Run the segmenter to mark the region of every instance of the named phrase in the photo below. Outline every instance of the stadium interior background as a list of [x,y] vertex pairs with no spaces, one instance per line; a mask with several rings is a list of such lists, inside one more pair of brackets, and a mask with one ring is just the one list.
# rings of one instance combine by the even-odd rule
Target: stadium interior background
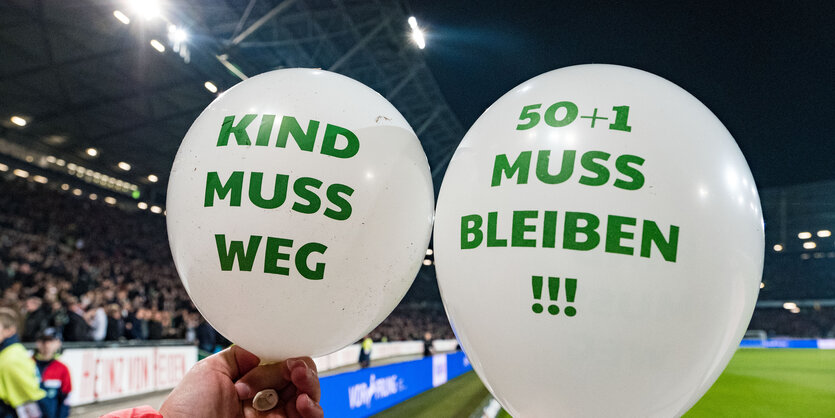
[[[436,195],[451,155],[474,117],[458,115],[432,68],[441,59],[416,46],[408,19],[414,12],[422,24],[418,2],[327,0],[227,0],[159,2],[160,10],[140,10],[131,1],[87,0],[13,0],[0,2],[0,253],[0,304],[22,312],[21,337],[30,342],[46,327],[61,328],[65,342],[185,339],[208,351],[226,343],[198,314],[181,285],[172,261],[165,228],[166,179],[181,139],[200,111],[220,93],[247,77],[276,68],[313,67],[339,72],[363,82],[389,99],[413,126],[429,159]],[[835,338],[835,181],[824,172],[780,183],[773,173],[761,176],[770,162],[750,158],[751,140],[739,124],[729,123],[730,132],[740,141],[760,186],[766,235],[765,266],[759,300],[749,330],[771,337]],[[415,281],[402,303],[371,335],[375,341],[421,340],[427,331],[439,339],[454,338],[441,302],[430,249]],[[664,65],[625,61],[678,81]],[[706,91],[694,93],[709,105],[724,98]],[[565,59],[560,66],[592,61],[591,55]],[[831,154],[831,133],[816,147]],[[427,51],[444,37],[431,38],[427,28]],[[734,115],[715,110],[723,121],[733,120]],[[496,88],[503,92],[526,77]],[[428,9],[444,8],[436,2],[429,2]],[[824,117],[833,118],[831,103]]]

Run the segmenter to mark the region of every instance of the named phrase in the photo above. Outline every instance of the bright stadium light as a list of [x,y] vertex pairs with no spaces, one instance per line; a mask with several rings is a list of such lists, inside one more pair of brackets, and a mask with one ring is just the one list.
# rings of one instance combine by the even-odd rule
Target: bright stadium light
[[147,176],[148,181],[155,183],[159,180],[157,176],[153,174],[151,174]]
[[216,93],[218,90],[217,86],[213,83],[211,81],[207,81],[204,83],[204,87],[209,91],[212,93]]
[[424,49],[426,45],[425,42],[425,38],[423,33],[421,29],[417,29],[412,31],[412,37],[414,41],[420,49]]
[[94,148],[89,148],[86,150],[86,154],[92,157],[96,157],[98,154],[98,150]]
[[33,177],[33,181],[43,184],[45,184],[49,181],[48,180],[46,177],[38,175],[36,175]]
[[15,115],[10,118],[10,121],[14,124],[18,126],[22,127],[26,126],[28,122],[27,121],[26,119],[20,116]]
[[798,238],[801,239],[808,239],[812,237],[812,234],[809,232],[802,232],[798,233]]
[[426,250],[426,255],[428,256],[433,254],[433,248],[432,250],[431,248]]
[[23,178],[27,178],[29,177],[29,173],[27,171],[19,169],[12,170],[14,175]]
[[424,265],[427,266],[428,266],[432,265],[432,261],[428,259],[424,259],[423,262]]
[[803,243],[803,247],[806,249],[812,249],[816,248],[816,243],[812,241],[808,241]]
[[83,191],[77,188],[72,191],[73,196],[74,195],[77,196],[81,196]]
[[797,307],[796,303],[792,302],[786,302],[783,304],[783,308],[788,310],[797,308]]
[[760,285],[760,289],[763,289],[765,287],[765,283],[763,282],[761,282]]
[[5,172],[9,170],[9,167],[7,165],[0,163],[0,171]]
[[796,314],[800,312],[800,308],[799,307],[795,307],[795,308],[790,309],[790,312]]
[[783,246],[780,244],[775,244],[773,247],[774,251],[777,252],[781,252],[783,250]]
[[150,45],[156,50],[162,54],[165,50],[165,46],[157,40],[153,38],[150,42]]
[[126,25],[130,23],[130,18],[122,12],[118,10],[114,10],[113,14],[115,18],[121,22]]
[[124,171],[130,171],[131,167],[132,166],[128,163],[124,162],[120,162],[117,164],[120,169]]
[[832,236],[831,235],[831,231],[829,230],[821,230],[817,231],[817,236],[823,238]]
[[131,5],[134,11],[141,16],[147,20],[160,16],[161,12],[158,0],[132,0]]
[[89,195],[89,199],[91,200],[95,200],[93,201],[97,200],[98,196],[96,195],[98,194],[92,193]]
[[107,203],[111,205],[115,205],[117,202],[115,198],[109,196],[104,199],[104,201]]
[[408,22],[412,30],[412,39],[417,45],[420,49],[425,49],[425,37],[423,32],[418,25],[415,16],[408,17]]
[[139,202],[137,205],[138,208],[142,210],[144,210],[148,209],[148,204],[144,202]]
[[155,206],[151,206],[150,211],[156,214],[158,214],[162,213],[162,209],[158,206],[154,205]]
[[61,185],[61,189],[65,191],[69,190],[70,187],[69,184],[64,183],[64,184]]
[[170,25],[168,29],[168,35],[170,40],[175,43],[180,43],[184,42],[188,40],[188,34],[183,28],[179,28],[175,25]]

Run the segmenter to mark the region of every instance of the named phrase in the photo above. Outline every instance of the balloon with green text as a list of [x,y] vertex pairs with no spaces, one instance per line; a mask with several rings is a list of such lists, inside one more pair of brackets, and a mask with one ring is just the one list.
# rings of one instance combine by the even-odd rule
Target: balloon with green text
[[740,342],[753,312],[762,275],[764,243],[761,207],[756,186],[742,153],[722,123],[699,100],[670,82],[641,70],[611,65],[582,65],[551,71],[520,84],[491,105],[469,130],[450,162],[438,198],[434,242],[436,269],[442,297],[452,325],[474,368],[496,398],[513,416],[628,417],[669,417],[682,415],[703,395],[724,369]]

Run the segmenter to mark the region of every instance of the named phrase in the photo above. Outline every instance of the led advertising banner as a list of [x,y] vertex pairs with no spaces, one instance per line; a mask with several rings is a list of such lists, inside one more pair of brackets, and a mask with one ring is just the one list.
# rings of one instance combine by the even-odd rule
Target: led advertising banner
[[365,417],[384,410],[434,387],[439,386],[456,377],[472,369],[463,352],[441,354],[417,360],[383,366],[373,367],[321,378],[322,398],[321,404],[327,416],[352,417]]

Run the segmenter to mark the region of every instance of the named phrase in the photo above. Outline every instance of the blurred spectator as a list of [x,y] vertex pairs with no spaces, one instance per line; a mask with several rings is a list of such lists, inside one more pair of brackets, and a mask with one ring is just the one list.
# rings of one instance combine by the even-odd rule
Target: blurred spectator
[[196,335],[198,343],[198,348],[209,353],[215,352],[217,341],[217,336],[216,332],[206,320],[201,318],[200,323],[196,330]]
[[31,296],[26,299],[24,307],[26,311],[22,335],[21,336],[24,341],[33,341],[40,330],[41,330],[47,327],[51,314],[50,309],[46,306],[44,306],[41,298],[36,296]]
[[162,312],[155,309],[150,313],[150,319],[148,322],[148,339],[153,340],[159,340],[163,338],[163,320],[164,320]]
[[106,310],[107,316],[107,326],[105,339],[108,341],[115,341],[125,339],[125,323],[122,317],[122,309],[117,303],[111,303]]
[[361,342],[360,348],[359,359],[359,363],[361,368],[366,368],[370,366],[371,353],[373,341],[368,334]]
[[41,416],[37,402],[46,394],[40,389],[34,362],[18,339],[17,333],[18,315],[14,310],[7,308],[0,308],[0,417],[36,418]]
[[433,343],[432,334],[428,332],[427,331],[424,335],[423,340],[423,355],[424,357],[431,356],[433,353],[433,346],[432,348]]
[[34,357],[39,374],[41,389],[47,393],[38,403],[44,418],[65,418],[69,416],[70,407],[68,401],[69,394],[72,388],[69,370],[64,364],[56,359],[61,348],[61,334],[54,328],[48,328],[37,336],[37,350]]
[[91,334],[93,341],[98,341],[96,342],[104,341],[107,335],[108,319],[107,315],[103,307],[97,305],[93,309],[87,312],[87,320],[91,327]]
[[144,308],[140,308],[133,312],[129,312],[125,327],[126,327],[126,335],[128,339],[143,340],[148,340],[148,323],[147,319],[149,315],[149,311]]
[[67,313],[67,321],[64,327],[63,335],[67,341],[87,341],[91,339],[91,329],[85,318],[85,312],[76,298],[71,296],[66,299],[69,306]]

